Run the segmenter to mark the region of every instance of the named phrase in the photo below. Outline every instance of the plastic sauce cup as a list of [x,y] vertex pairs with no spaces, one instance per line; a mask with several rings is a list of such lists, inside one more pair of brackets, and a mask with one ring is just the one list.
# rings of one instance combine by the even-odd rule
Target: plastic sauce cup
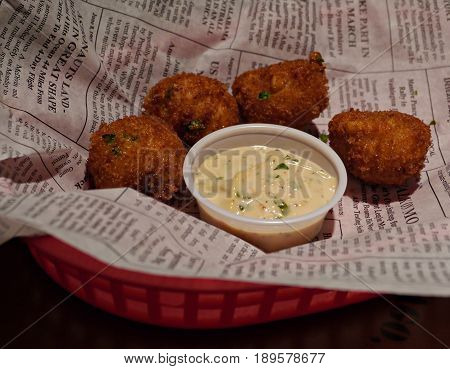
[[[189,151],[184,162],[183,171],[184,179],[189,190],[197,201],[201,218],[207,222],[220,228],[250,243],[266,252],[271,252],[307,243],[317,236],[323,224],[325,217],[329,210],[333,208],[343,196],[347,185],[347,173],[343,163],[336,153],[327,145],[320,140],[311,135],[298,130],[278,125],[256,123],[237,125],[216,131],[199,140]],[[261,219],[238,215],[216,205],[201,195],[195,187],[194,174],[207,155],[211,155],[211,152],[252,145],[260,145],[292,151],[300,155],[306,151],[310,154],[308,159],[318,164],[323,168],[337,177],[337,185],[335,194],[328,203],[312,212],[299,216],[295,216],[272,220]]]

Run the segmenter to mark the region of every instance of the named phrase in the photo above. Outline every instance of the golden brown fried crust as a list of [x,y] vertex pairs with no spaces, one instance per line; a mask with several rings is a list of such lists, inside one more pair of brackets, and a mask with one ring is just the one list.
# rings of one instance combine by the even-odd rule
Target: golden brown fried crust
[[323,60],[318,52],[312,52],[308,60],[299,60],[287,61],[243,73],[236,78],[232,86],[233,94],[236,98],[242,116],[246,122],[252,122],[271,123],[283,125],[289,125],[300,128],[318,116],[328,106],[328,89]]
[[150,89],[143,103],[143,114],[153,114],[172,126],[182,140],[188,144],[192,145],[206,135],[214,131],[239,123],[239,117],[237,104],[233,96],[229,94],[225,85],[217,80],[207,77],[190,73],[182,73],[163,79]]
[[431,143],[431,137],[430,128],[419,119],[410,115],[394,111],[362,112],[355,109],[335,115],[329,124],[329,133],[330,145],[340,156],[350,173],[368,183],[387,185],[400,185],[410,178],[417,176],[423,168],[426,154]]
[[130,187],[164,201],[169,200],[172,196],[182,185],[182,168],[186,150],[176,134],[156,117],[148,116],[130,116],[113,122],[109,124],[102,123],[99,128],[91,137],[91,144],[87,166],[87,172],[93,187],[98,189],[124,187]]

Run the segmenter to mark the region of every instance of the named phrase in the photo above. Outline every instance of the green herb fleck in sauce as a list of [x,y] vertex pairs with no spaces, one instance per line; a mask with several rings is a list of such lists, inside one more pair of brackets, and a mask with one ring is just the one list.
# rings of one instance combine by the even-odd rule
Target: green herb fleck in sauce
[[293,158],[289,155],[287,155],[286,154],[285,159],[290,161],[291,162],[295,162],[295,163],[299,162],[299,160],[295,158]]
[[288,212],[288,206],[283,200],[275,199],[274,201],[275,205],[277,205],[280,209],[284,217]]
[[288,170],[289,168],[285,163],[281,163],[276,166],[274,170],[285,169],[283,170]]

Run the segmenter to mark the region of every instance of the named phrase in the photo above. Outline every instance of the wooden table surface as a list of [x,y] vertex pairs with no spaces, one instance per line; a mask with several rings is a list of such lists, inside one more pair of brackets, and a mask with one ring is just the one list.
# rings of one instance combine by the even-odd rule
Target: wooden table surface
[[136,323],[109,314],[87,304],[75,297],[71,297],[51,311],[49,311],[69,294],[53,282],[37,265],[26,247],[20,240],[15,239],[0,246],[0,346],[11,348],[265,348],[269,349],[318,348],[443,348],[450,344],[450,326],[448,317],[450,298],[433,298],[386,296],[390,301],[405,311],[417,321],[417,325],[401,314],[383,299],[376,299],[337,310],[256,326],[225,330],[203,331],[170,329]]

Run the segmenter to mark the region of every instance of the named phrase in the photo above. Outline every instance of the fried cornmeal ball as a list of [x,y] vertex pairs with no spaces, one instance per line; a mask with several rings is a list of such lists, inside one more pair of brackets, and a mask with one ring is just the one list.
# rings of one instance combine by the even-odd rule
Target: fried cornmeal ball
[[87,167],[87,174],[92,186],[98,189],[124,187],[130,187],[163,201],[169,200],[172,196],[182,186],[182,167],[186,152],[183,144],[174,131],[169,128],[156,117],[150,116],[129,116],[108,124],[102,123],[97,131],[92,134]]
[[307,60],[299,60],[287,61],[261,68],[245,72],[236,78],[232,87],[233,94],[236,98],[243,119],[248,122],[272,123],[300,128],[318,116],[328,105],[328,83],[325,73],[325,67],[320,53],[312,52]]
[[239,117],[237,104],[234,98],[227,90],[226,86],[217,80],[204,76],[188,73],[182,73],[163,79],[150,89],[143,103],[143,113],[155,115],[170,124],[184,142],[191,145],[206,135],[219,129],[239,123]]
[[401,185],[410,178],[418,176],[423,167],[426,154],[431,143],[431,137],[430,128],[419,119],[410,115],[394,111],[362,112],[355,109],[335,115],[329,123],[329,135],[330,145],[339,155],[350,173],[368,183],[386,185]]

